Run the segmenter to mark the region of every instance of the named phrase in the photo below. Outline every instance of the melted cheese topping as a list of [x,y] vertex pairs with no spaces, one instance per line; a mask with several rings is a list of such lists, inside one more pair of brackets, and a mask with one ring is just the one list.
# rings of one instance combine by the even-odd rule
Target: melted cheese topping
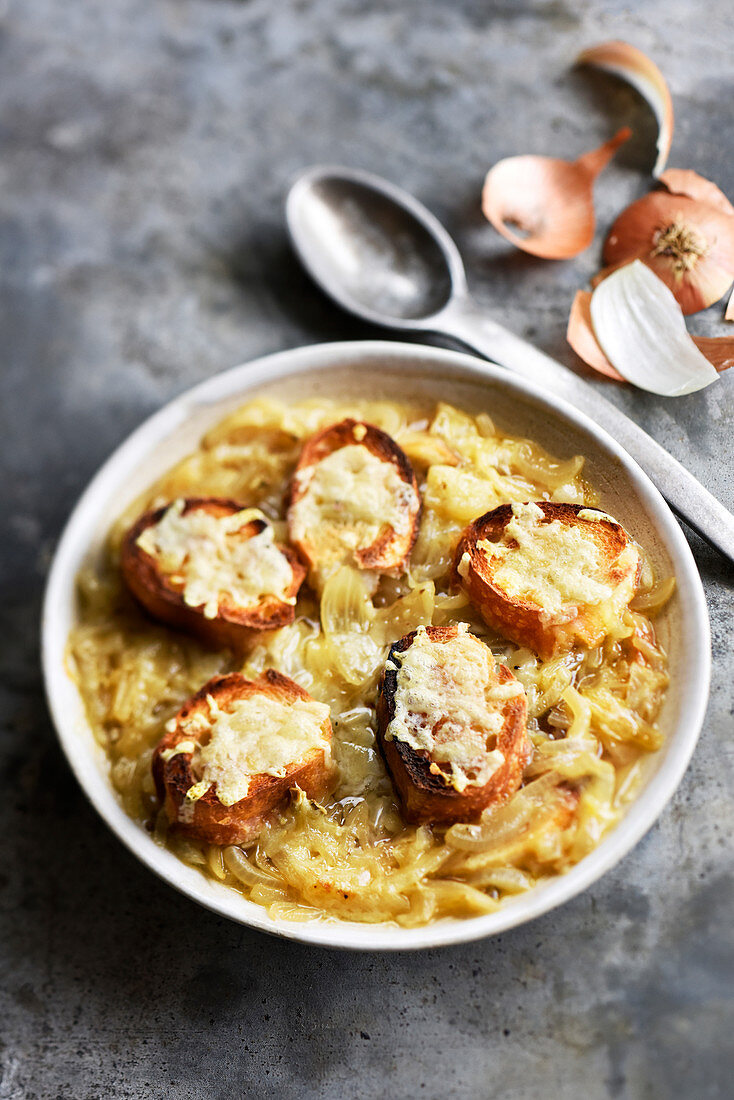
[[[295,699],[287,704],[262,693],[238,699],[228,711],[220,709],[213,697],[208,695],[209,718],[199,713],[185,727],[186,732],[197,734],[190,766],[197,781],[187,794],[187,802],[196,801],[215,785],[218,800],[225,806],[230,806],[247,796],[252,776],[262,774],[281,777],[286,774],[288,766],[301,761],[313,748],[320,748],[329,757],[329,742],[324,738],[322,727],[330,712],[327,706],[314,700]],[[203,745],[197,738],[207,734],[208,738]]]
[[589,533],[579,526],[569,526],[557,520],[545,523],[543,510],[535,503],[512,503],[512,518],[505,527],[500,541],[479,540],[477,545],[492,565],[494,583],[509,595],[529,600],[542,608],[545,615],[563,619],[576,617],[579,604],[597,605],[610,598],[615,587],[602,579],[607,568],[599,547]]
[[320,565],[327,563],[332,565],[352,562],[355,552],[373,544],[384,529],[390,527],[400,536],[410,530],[419,501],[413,486],[403,481],[394,465],[377,457],[362,444],[350,444],[332,452],[322,460],[299,471],[296,476],[297,485],[306,491],[292,508],[289,517],[292,540],[311,543],[316,549]]
[[237,608],[256,606],[264,596],[275,596],[284,602],[295,603],[295,598],[283,595],[293,580],[292,566],[275,544],[273,530],[270,524],[252,538],[243,538],[240,533],[243,526],[255,519],[265,519],[257,509],[250,509],[224,516],[216,516],[203,509],[194,509],[184,514],[185,501],[177,500],[167,510],[159,521],[145,529],[137,539],[137,545],[156,560],[159,569],[169,580],[182,586],[183,599],[187,605],[202,609],[206,618],[216,618],[222,598],[227,597]]
[[598,509],[584,508],[577,513],[579,519],[598,522],[601,521],[616,523],[616,521],[606,513]]
[[457,635],[447,641],[433,641],[423,627],[419,629],[410,647],[392,658],[398,668],[393,717],[386,731],[386,740],[396,739],[431,755],[433,774],[442,774],[459,793],[469,786],[484,786],[504,760],[504,756],[495,745],[504,723],[504,708],[507,701],[522,694],[522,686],[516,680],[502,685],[497,682],[494,658],[489,648],[467,630],[466,624],[459,624]]

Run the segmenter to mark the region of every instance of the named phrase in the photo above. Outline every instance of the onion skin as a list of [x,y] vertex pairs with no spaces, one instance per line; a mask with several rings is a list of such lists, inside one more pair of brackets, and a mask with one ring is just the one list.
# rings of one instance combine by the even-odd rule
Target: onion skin
[[659,68],[649,57],[636,47],[623,41],[613,40],[582,51],[575,62],[579,65],[590,65],[627,81],[644,97],[654,112],[658,121],[657,156],[652,175],[659,178],[666,165],[672,143],[674,128],[674,111],[669,88]]
[[[569,259],[584,251],[592,243],[595,227],[593,200],[593,182],[618,149],[631,135],[629,128],[623,128],[602,146],[583,155],[573,162],[539,155],[531,155],[506,158],[495,164],[486,177],[482,195],[482,210],[495,229],[506,239],[525,252],[545,259]],[[524,237],[512,229],[510,223],[517,225]]]
[[625,382],[624,378],[611,364],[600,347],[593,330],[590,307],[592,295],[590,291],[577,291],[572,305],[567,328],[566,338],[571,347],[584,362],[600,373],[619,382]]
[[658,178],[671,194],[683,195],[715,207],[725,214],[734,215],[734,207],[717,185],[690,169],[668,169]]
[[693,337],[694,342],[698,348],[720,374],[734,365],[734,337],[728,336],[726,337]]

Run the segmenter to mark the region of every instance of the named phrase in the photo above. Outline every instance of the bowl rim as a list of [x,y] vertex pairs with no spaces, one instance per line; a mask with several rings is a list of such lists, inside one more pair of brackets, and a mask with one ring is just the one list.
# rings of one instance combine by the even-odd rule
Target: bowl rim
[[[107,458],[77,500],[58,542],[45,588],[41,620],[41,660],[47,703],[64,754],[83,792],[110,829],[141,862],[176,890],[221,916],[283,938],[329,947],[362,950],[404,950],[452,945],[494,935],[530,921],[578,895],[619,862],[651,828],[680,783],[698,739],[708,700],[711,666],[708,612],[701,582],[689,545],[667,504],[642,469],[598,424],[563,400],[509,371],[466,353],[420,344],[372,340],[320,343],[269,354],[224,371],[182,392],[146,419]],[[343,921],[290,922],[271,918],[263,908],[227,887],[214,888],[206,877],[159,845],[124,811],[106,774],[99,768],[96,750],[87,748],[80,732],[78,715],[69,715],[65,698],[80,697],[64,663],[68,625],[65,611],[73,601],[80,551],[88,548],[86,529],[94,526],[115,482],[150,449],[175,431],[197,409],[241,395],[242,400],[266,383],[319,370],[354,368],[362,361],[380,356],[394,369],[419,360],[418,372],[463,376],[476,384],[488,379],[546,406],[550,414],[594,434],[601,448],[615,458],[641,498],[673,562],[679,592],[694,639],[690,672],[685,681],[665,758],[644,791],[600,844],[569,871],[503,905],[495,912],[477,917],[440,921],[409,930],[389,924],[374,925]]]

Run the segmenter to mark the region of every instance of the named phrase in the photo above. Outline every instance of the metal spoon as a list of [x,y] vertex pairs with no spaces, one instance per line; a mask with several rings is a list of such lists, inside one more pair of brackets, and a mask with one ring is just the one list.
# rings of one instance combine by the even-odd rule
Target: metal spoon
[[734,516],[650,436],[576,374],[487,317],[468,294],[465,271],[456,244],[429,211],[408,193],[371,173],[339,167],[318,166],[305,171],[292,186],[286,202],[286,219],[292,242],[304,266],[321,288],[345,309],[370,322],[398,330],[446,335],[490,360],[512,370],[569,401],[606,429],[646,471],[677,515],[730,560],[734,562]]

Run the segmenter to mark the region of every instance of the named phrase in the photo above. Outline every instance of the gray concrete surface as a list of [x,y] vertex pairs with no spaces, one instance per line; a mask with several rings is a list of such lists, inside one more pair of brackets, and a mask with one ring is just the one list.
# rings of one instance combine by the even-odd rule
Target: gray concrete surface
[[[415,190],[458,234],[477,296],[510,324],[571,364],[563,336],[571,295],[598,263],[598,244],[573,264],[547,264],[512,252],[480,221],[477,198],[484,172],[500,156],[529,150],[577,155],[629,121],[637,133],[598,187],[600,224],[647,186],[654,124],[633,93],[608,79],[569,70],[579,47],[609,37],[626,37],[654,54],[669,76],[679,116],[672,164],[694,166],[734,194],[731,7],[728,0],[641,0],[637,3],[557,0],[278,0],[5,0],[0,6],[0,264],[3,565],[0,685],[2,700],[0,1098],[311,1097],[703,1098],[732,1096],[734,1074],[732,813],[732,576],[711,551],[692,540],[712,611],[715,667],[711,706],[696,756],[676,797],[651,833],[615,871],[573,903],[516,932],[465,947],[403,956],[347,955],[277,942],[217,919],[174,894],[125,853],[85,803],[55,743],[43,702],[37,651],[39,597],[54,543],[75,498],[101,460],[146,415],[182,388],[238,361],[305,342],[374,334],[340,314],[313,291],[288,252],[280,214],[291,173],[324,159],[372,168]],[[732,507],[733,377],[700,394],[670,402],[609,386],[609,393]],[[699,332],[723,332],[718,306],[694,321]]]

